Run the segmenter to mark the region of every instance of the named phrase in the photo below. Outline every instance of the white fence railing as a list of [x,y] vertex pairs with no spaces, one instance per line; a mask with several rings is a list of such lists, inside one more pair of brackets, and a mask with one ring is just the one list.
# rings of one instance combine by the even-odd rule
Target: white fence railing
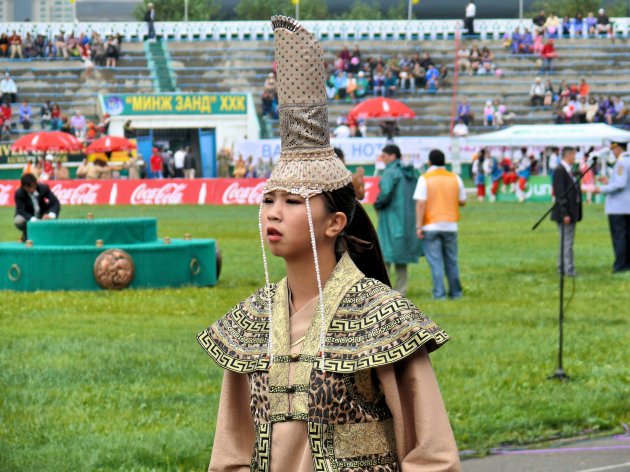
[[[414,40],[431,40],[452,38],[461,20],[394,20],[390,21],[303,21],[305,26],[322,40],[361,40],[365,39]],[[225,21],[223,22],[159,22],[155,24],[156,34],[166,39],[178,41],[211,40],[268,40],[274,36],[269,21]],[[10,34],[14,30],[23,35],[29,32],[33,35],[41,34],[51,37],[62,30],[66,33],[74,32],[75,34],[88,33],[95,31],[103,35],[119,33],[128,41],[142,40],[146,36],[147,28],[144,22],[30,23],[20,23],[1,23],[0,30]],[[532,29],[532,20],[502,19],[475,20],[475,29],[483,39],[500,39],[506,32],[511,33],[517,27]],[[612,18],[617,36],[627,38],[630,33],[630,18]]]

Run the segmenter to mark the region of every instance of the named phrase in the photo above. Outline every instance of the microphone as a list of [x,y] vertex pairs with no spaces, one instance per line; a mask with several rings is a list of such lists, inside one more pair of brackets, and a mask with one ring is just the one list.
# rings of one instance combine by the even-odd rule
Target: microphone
[[598,153],[592,153],[588,155],[586,164],[590,167],[591,166],[592,166],[596,163],[599,158],[599,157]]
[[611,154],[610,149],[611,148],[605,147],[595,152],[591,152],[588,156],[587,162],[590,167],[592,165],[599,159],[603,161],[609,160],[608,159]]

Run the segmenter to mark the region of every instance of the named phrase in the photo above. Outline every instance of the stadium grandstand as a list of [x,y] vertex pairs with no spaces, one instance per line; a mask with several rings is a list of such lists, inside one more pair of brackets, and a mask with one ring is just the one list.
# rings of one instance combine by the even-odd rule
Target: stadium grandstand
[[[51,43],[60,29],[90,36],[92,31],[120,34],[120,59],[115,67],[96,66],[92,77],[86,77],[86,68],[77,52],[64,62],[55,51],[47,57],[1,58],[2,67],[11,73],[19,91],[19,102],[26,100],[37,112],[46,101],[57,103],[68,114],[79,108],[88,119],[98,123],[101,119],[97,96],[104,93],[143,93],[173,91],[192,92],[250,92],[259,97],[268,74],[272,72],[273,42],[266,22],[252,22],[237,28],[231,23],[159,24],[158,36],[164,39],[161,48],[146,48],[142,40],[144,25],[125,23],[110,25],[90,24],[46,25]],[[369,57],[373,61],[381,59],[386,69],[396,63],[397,89],[392,95],[408,104],[416,113],[416,119],[400,121],[401,135],[441,135],[450,133],[453,112],[452,101],[455,93],[457,103],[466,98],[476,119],[472,121],[471,133],[484,131],[482,114],[486,100],[498,100],[511,115],[510,124],[553,123],[553,108],[531,108],[530,89],[541,68],[539,54],[512,54],[503,36],[510,35],[517,28],[532,29],[533,25],[513,20],[478,21],[479,36],[472,38],[462,37],[457,48],[455,34],[457,21],[421,22],[356,22],[352,24],[341,22],[320,23],[315,29],[323,39],[331,69],[344,47],[360,47],[362,66]],[[585,78],[592,96],[630,98],[630,84],[621,72],[628,69],[630,53],[627,22],[615,32],[616,38],[574,36],[556,39],[557,57],[554,61],[552,74],[546,77],[556,90],[564,82],[573,86]],[[423,88],[417,89],[413,81],[407,91],[400,84],[400,62],[426,53],[446,75],[438,90],[430,94]],[[489,50],[493,58],[491,73],[470,75],[461,70],[457,78],[454,73],[457,50],[474,48]],[[352,108],[356,101],[339,100],[338,95],[330,103],[331,127]],[[170,58],[162,62],[153,60],[151,50],[167,50]],[[38,25],[22,25],[19,30],[23,37]],[[369,135],[378,135],[378,125],[374,123],[368,126]],[[6,33],[10,34],[15,25],[6,24]],[[370,88],[365,97],[374,96]],[[14,104],[16,116],[19,104]]]
[[[403,102],[413,110],[415,117],[396,120],[394,134],[401,136],[428,136],[471,135],[515,124],[546,124],[602,122],[623,128],[628,126],[627,104],[630,99],[630,84],[625,72],[630,64],[630,18],[609,18],[610,29],[589,26],[587,22],[560,22],[556,30],[528,19],[480,19],[475,22],[475,35],[468,35],[461,20],[363,21],[308,21],[304,22],[323,41],[330,75],[328,82],[330,133],[340,126],[350,125],[350,136],[380,137],[388,133],[381,120],[371,119],[359,123],[347,121],[348,112],[361,101],[380,94]],[[7,146],[22,134],[51,127],[44,107],[58,104],[59,123],[51,128],[69,131],[73,114],[83,115],[90,130],[88,140],[108,133],[108,119],[99,96],[167,93],[198,94],[251,94],[259,123],[258,138],[279,138],[273,83],[268,91],[270,77],[273,73],[273,34],[267,21],[193,22],[156,22],[157,41],[148,41],[144,22],[3,23],[5,42],[0,38],[0,65],[14,81],[17,92],[12,98],[11,111],[4,110],[2,140]],[[24,101],[30,106],[32,126],[21,126],[20,108]],[[346,94],[349,73],[360,86]],[[545,59],[543,49],[554,41],[552,55]],[[11,37],[22,47],[16,52]],[[231,146],[225,137],[219,146]],[[533,97],[537,79],[541,87]]]

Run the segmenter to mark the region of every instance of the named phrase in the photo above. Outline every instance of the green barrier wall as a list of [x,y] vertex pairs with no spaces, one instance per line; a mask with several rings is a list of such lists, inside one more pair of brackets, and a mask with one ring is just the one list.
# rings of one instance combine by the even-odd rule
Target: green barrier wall
[[[552,202],[552,176],[532,176],[529,180],[526,189],[526,200],[533,202]],[[518,200],[512,187],[505,187],[501,181],[497,195],[497,201],[506,202],[517,202]],[[490,178],[486,178],[486,200],[489,200],[492,182]],[[600,194],[593,197],[595,203],[603,203],[604,199]]]

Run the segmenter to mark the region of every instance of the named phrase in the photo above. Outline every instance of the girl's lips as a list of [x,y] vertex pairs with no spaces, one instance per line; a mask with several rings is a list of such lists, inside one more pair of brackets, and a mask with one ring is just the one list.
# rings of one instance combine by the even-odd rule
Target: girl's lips
[[278,229],[272,228],[268,228],[267,231],[267,237],[270,242],[274,242],[279,241],[282,237],[282,233],[277,230]]

